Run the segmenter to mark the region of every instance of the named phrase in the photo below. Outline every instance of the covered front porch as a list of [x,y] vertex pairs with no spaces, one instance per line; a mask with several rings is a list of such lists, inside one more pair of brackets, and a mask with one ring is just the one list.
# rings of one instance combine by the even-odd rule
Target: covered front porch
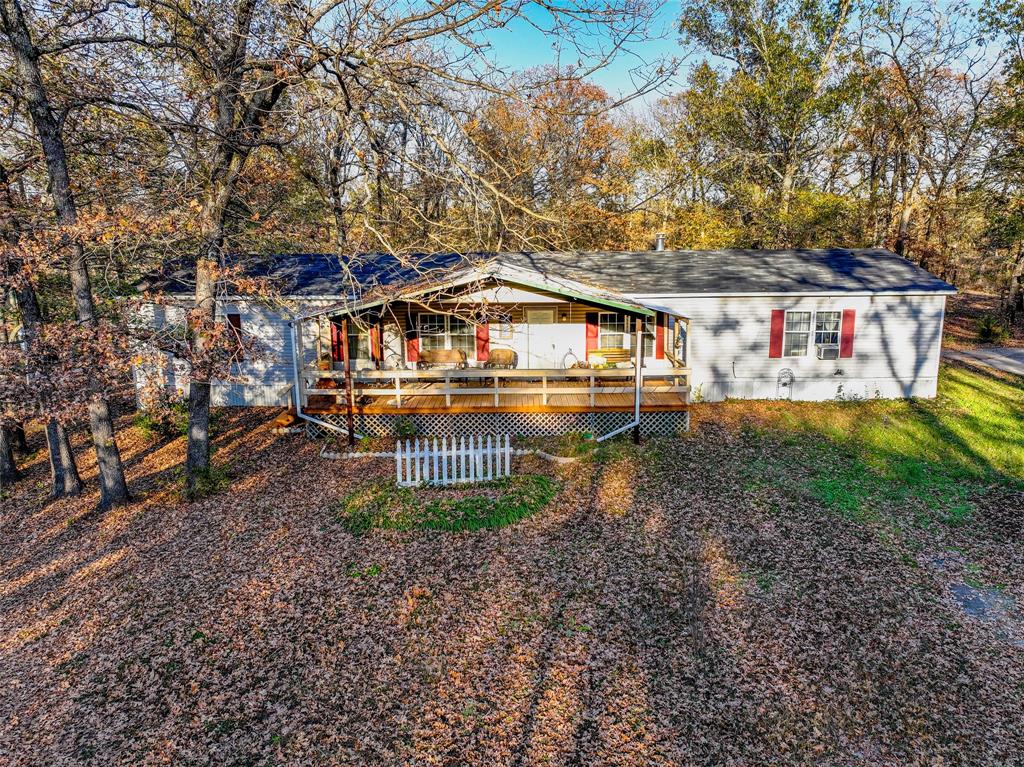
[[[307,420],[344,429],[355,421],[389,423],[384,417],[445,416],[448,428],[462,415],[478,417],[490,414],[622,414],[639,422],[644,413],[686,413],[690,398],[686,319],[627,300],[620,296],[584,286],[546,283],[519,275],[488,274],[464,281],[451,280],[323,310],[292,323],[296,412]],[[571,428],[579,419],[537,418],[550,423],[553,434]],[[516,425],[530,425],[528,417],[515,420]]]

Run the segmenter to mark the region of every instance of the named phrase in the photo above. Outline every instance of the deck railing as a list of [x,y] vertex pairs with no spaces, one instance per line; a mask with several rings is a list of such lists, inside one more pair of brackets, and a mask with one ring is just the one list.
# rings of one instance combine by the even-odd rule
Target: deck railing
[[[603,369],[576,368],[564,369],[510,369],[358,370],[351,373],[353,397],[393,397],[395,406],[401,407],[404,401],[423,396],[444,396],[446,406],[451,406],[454,398],[478,395],[490,395],[496,408],[501,406],[503,397],[530,395],[540,397],[542,405],[547,405],[550,396],[587,394],[590,406],[596,406],[598,395],[617,394],[632,394],[635,390],[635,368],[630,367]],[[670,392],[688,396],[690,368],[643,367],[642,372],[642,392]],[[305,369],[302,376],[305,407],[309,396],[335,395],[338,404],[343,405],[345,371]],[[326,379],[338,380],[339,388],[318,388],[317,383]]]

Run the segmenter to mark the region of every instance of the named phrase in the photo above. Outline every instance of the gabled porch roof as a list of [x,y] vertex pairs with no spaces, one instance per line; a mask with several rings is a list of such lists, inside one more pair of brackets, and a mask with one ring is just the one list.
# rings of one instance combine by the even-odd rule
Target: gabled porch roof
[[353,314],[397,301],[410,301],[469,285],[494,282],[503,285],[511,285],[558,294],[573,299],[643,317],[653,317],[658,310],[617,293],[559,276],[554,276],[492,259],[482,263],[458,267],[442,275],[433,274],[422,279],[409,282],[402,286],[389,285],[386,290],[378,289],[367,295],[326,307],[294,318],[298,321],[330,315]]

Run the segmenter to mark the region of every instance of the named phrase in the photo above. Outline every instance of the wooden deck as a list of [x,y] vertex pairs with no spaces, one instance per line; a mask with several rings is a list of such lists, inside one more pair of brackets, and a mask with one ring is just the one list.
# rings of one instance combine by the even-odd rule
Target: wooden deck
[[[352,372],[353,413],[408,415],[420,413],[589,413],[633,411],[636,386],[633,368],[615,369],[496,370],[492,369],[363,371]],[[644,371],[641,410],[645,412],[686,411],[690,397],[689,370],[681,367]],[[303,388],[303,411],[311,415],[345,413],[344,372],[304,370],[301,377]]]
[[[507,388],[502,391],[500,405],[495,405],[492,394],[452,394],[450,406],[444,394],[428,394],[431,384],[416,386],[416,395],[404,389],[401,405],[394,396],[362,396],[355,402],[354,413],[374,414],[461,413],[484,412],[571,412],[632,411],[634,407],[633,392],[596,393],[592,405],[588,386],[581,385],[579,394],[548,394],[544,403],[542,394],[509,394]],[[644,387],[640,410],[647,412],[688,410],[687,396],[675,391],[658,391],[656,387]],[[312,402],[303,409],[310,414],[345,413],[345,407],[339,394],[339,401],[329,404]]]

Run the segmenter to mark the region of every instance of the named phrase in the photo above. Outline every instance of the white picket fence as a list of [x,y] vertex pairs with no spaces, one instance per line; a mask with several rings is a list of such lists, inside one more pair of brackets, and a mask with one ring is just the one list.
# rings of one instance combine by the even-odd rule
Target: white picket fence
[[510,438],[508,434],[502,437],[478,436],[407,440],[397,442],[395,452],[396,479],[399,486],[415,486],[423,484],[446,485],[487,481],[511,475],[512,452]]

